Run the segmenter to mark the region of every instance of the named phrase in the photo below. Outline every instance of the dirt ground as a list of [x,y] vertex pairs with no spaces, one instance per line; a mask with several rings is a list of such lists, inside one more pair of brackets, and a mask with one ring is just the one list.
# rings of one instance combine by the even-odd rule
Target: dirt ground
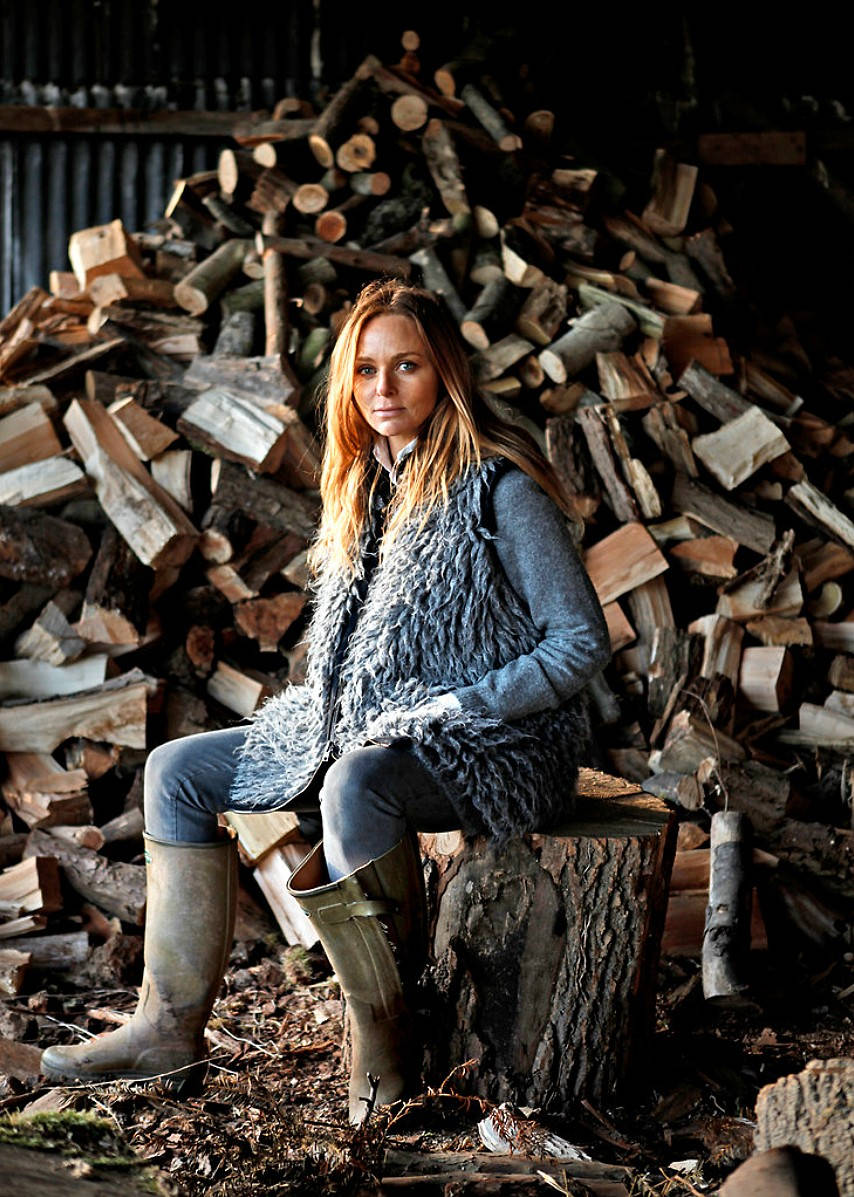
[[[403,1108],[377,1112],[361,1132],[350,1131],[345,1121],[345,1084],[340,1056],[341,1003],[324,958],[268,940],[236,948],[212,1021],[211,1068],[201,1094],[178,1101],[156,1085],[115,1084],[47,1089],[11,1080],[0,1103],[3,1114],[63,1108],[101,1115],[118,1133],[117,1137],[154,1171],[162,1193],[238,1197],[355,1193],[379,1172],[383,1150],[390,1145],[416,1150],[473,1150],[479,1147],[476,1123],[490,1107],[464,1096],[465,1072],[439,1091],[425,1094]],[[772,960],[768,953],[753,954],[752,1004],[737,1011],[714,1011],[702,1001],[698,961],[669,959],[661,967],[656,1037],[645,1074],[636,1078],[636,1094],[601,1110],[582,1104],[562,1119],[540,1115],[540,1121],[601,1161],[636,1169],[632,1194],[709,1193],[751,1151],[755,1097],[761,1086],[802,1068],[808,1060],[854,1054],[851,1002],[854,997],[854,957],[827,963],[800,957]],[[76,1025],[97,1033],[111,1024],[86,1012],[131,1011],[135,1000],[134,988],[76,990],[66,981],[4,1003],[3,1017],[25,1042],[69,1041],[81,1035]]]

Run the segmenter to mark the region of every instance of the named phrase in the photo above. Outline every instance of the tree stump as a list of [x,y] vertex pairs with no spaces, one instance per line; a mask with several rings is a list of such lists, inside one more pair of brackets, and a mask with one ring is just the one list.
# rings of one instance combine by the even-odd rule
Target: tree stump
[[580,1097],[601,1103],[637,1075],[654,1026],[655,981],[675,839],[675,820],[664,803],[643,793],[634,784],[590,770],[581,770],[575,815],[550,832],[524,835],[498,851],[483,837],[465,840],[458,831],[420,836],[426,859],[431,959],[426,976],[425,1000],[431,1013],[425,1060],[426,1080],[434,1084],[470,1057],[480,1062],[470,1084],[481,1097],[561,1111]]
[[761,1151],[780,1146],[793,1145],[805,1152],[822,1156],[834,1167],[841,1197],[854,1197],[854,1071],[854,1059],[842,1058],[822,1061],[811,1060],[802,1072],[784,1077],[759,1091],[756,1108],[756,1150]]

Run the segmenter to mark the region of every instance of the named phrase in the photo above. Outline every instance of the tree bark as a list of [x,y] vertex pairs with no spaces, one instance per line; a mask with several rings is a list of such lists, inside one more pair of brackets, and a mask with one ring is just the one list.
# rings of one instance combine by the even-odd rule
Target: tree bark
[[499,850],[482,837],[464,842],[459,832],[420,837],[427,858],[432,960],[426,979],[432,1026],[444,1028],[425,1049],[428,1080],[441,1080],[456,1064],[475,1056],[481,1062],[471,1084],[481,1096],[559,1110],[581,1095],[599,1103],[635,1074],[652,1030],[655,975],[676,832],[664,803],[646,797],[631,784],[584,769],[577,813],[551,834],[526,834]]

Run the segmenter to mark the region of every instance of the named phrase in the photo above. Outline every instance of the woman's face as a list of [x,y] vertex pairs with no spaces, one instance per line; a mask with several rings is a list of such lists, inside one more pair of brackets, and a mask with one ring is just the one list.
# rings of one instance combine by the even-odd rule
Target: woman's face
[[417,326],[407,316],[387,314],[373,317],[362,327],[357,346],[353,391],[355,402],[363,418],[376,434],[387,437],[392,458],[415,437],[436,406],[440,387],[439,375],[427,356]]

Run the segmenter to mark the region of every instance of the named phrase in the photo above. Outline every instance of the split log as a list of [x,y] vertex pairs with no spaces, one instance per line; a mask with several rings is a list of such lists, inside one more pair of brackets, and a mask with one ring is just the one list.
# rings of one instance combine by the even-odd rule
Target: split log
[[748,869],[750,846],[747,839],[749,824],[744,815],[738,812],[718,811],[713,815],[711,825],[711,856],[708,903],[703,940],[702,965],[703,994],[706,1000],[727,1005],[738,1004],[747,986],[744,980],[744,965],[749,945],[749,917],[751,885]]
[[178,434],[144,410],[131,396],[116,399],[107,409],[133,452],[142,461],[149,461],[163,453],[178,439]]
[[319,941],[315,927],[305,914],[297,901],[287,890],[287,883],[294,871],[305,858],[312,847],[299,836],[278,845],[268,852],[258,861],[253,873],[272,910],[278,924],[288,943],[310,949],[316,946]]
[[841,1197],[854,1196],[854,1156],[850,1150],[854,1137],[854,1107],[851,1102],[854,1091],[854,1062],[850,1059],[811,1060],[800,1073],[790,1075],[760,1090],[756,1106],[756,1146],[759,1151],[790,1145],[821,1156],[834,1167]]
[[88,901],[123,920],[136,925],[142,925],[145,911],[145,871],[144,866],[108,861],[97,852],[58,839],[40,831],[32,831],[25,852],[25,859],[40,855],[51,855],[57,860],[73,889]]
[[116,219],[107,224],[73,232],[69,242],[68,253],[70,263],[81,289],[85,289],[91,280],[101,275],[114,274],[124,277],[144,278],[139,249],[135,241],[125,230],[121,220]]
[[33,402],[0,419],[0,473],[59,455],[62,449],[48,413],[52,406]]
[[584,557],[585,566],[601,603],[606,604],[664,572],[668,567],[666,560],[643,525],[639,523],[630,523],[590,547]]
[[854,523],[847,517],[816,487],[808,481],[801,481],[792,486],[786,496],[786,503],[797,513],[816,525],[849,548],[854,548]]
[[274,409],[279,406],[297,407],[299,395],[292,379],[283,374],[280,360],[275,356],[228,358],[217,356],[201,356],[195,359],[186,372],[183,379],[184,385],[199,391],[222,387],[248,401],[263,407]]
[[0,994],[13,997],[21,992],[31,960],[28,953],[2,947],[0,951]]
[[156,484],[131,450],[109,414],[98,404],[90,400],[74,400],[66,412],[64,422],[89,476],[93,478],[100,502],[113,523],[142,562],[155,568],[183,564],[194,548],[198,534],[174,499]]
[[591,458],[604,486],[610,507],[619,521],[625,523],[638,520],[640,513],[632,493],[617,471],[612,447],[602,418],[597,408],[590,406],[578,411],[576,419],[584,435]]
[[[78,659],[86,649],[86,644],[73,629],[68,619],[78,608],[81,596],[77,591],[63,590],[56,594],[39,614],[29,629],[16,639],[14,648],[17,655],[29,658],[34,661],[42,661],[54,666],[63,666]],[[104,680],[102,676],[76,687],[82,689]]]
[[195,443],[229,460],[239,462],[261,472],[272,473],[279,467],[284,453],[289,426],[299,419],[291,409],[281,409],[281,418],[224,387],[203,391],[187,408],[178,421],[178,428],[191,443]]
[[8,775],[2,784],[2,793],[7,804],[29,828],[91,824],[93,813],[87,790],[87,778],[82,770],[67,771],[48,754],[6,752]]
[[768,647],[749,647],[743,652],[738,683],[739,693],[756,709],[775,714],[787,708],[792,695],[793,667],[791,652],[784,646]]
[[676,162],[665,149],[657,149],[655,156],[653,175],[653,195],[643,212],[643,221],[653,232],[663,237],[674,236],[683,231],[687,222],[696,184],[698,170],[697,166]]
[[776,537],[774,520],[765,514],[749,510],[730,499],[725,499],[702,484],[677,473],[671,498],[672,505],[677,512],[682,512],[718,533],[731,538],[760,554],[765,554],[770,550]]
[[728,491],[737,487],[763,465],[789,450],[789,443],[777,427],[759,408],[751,407],[745,413],[726,423],[716,432],[695,437],[692,443],[693,452]]
[[274,690],[267,679],[253,675],[254,671],[241,671],[221,661],[217,663],[216,670],[208,680],[206,688],[209,695],[228,709],[243,717],[249,717],[265,699],[271,696]]
[[462,178],[460,162],[452,139],[445,124],[441,120],[433,118],[427,124],[422,139],[422,147],[428,168],[447,211],[458,220],[458,228],[471,221],[471,209]]
[[[567,312],[567,287],[547,277],[542,282],[531,289],[516,320],[516,330],[523,336],[536,344],[544,347],[550,344],[565,321]],[[469,273],[474,279],[474,269]]]
[[75,627],[76,633],[92,645],[139,645],[146,628],[149,605],[148,597],[152,581],[151,572],[141,562],[112,526],[108,526],[104,531],[96,559],[90,574],[80,617]]
[[19,507],[33,506],[44,507],[60,503],[77,496],[89,493],[91,485],[82,470],[72,461],[64,457],[58,456],[8,470],[0,476],[0,505]]
[[64,740],[75,735],[144,749],[149,684],[140,671],[135,669],[94,689],[79,693],[71,698],[62,697],[31,704],[8,705],[0,709],[0,750],[8,752],[51,752]]
[[[20,914],[53,913],[62,910],[62,898],[57,860],[50,848],[49,837],[46,837],[45,850],[43,855],[26,853],[26,858],[16,864],[6,868],[0,874],[0,909],[15,911],[15,916]],[[26,852],[28,837],[22,851]]]
[[433,966],[427,973],[435,1023],[452,1029],[447,1037],[434,1038],[427,1048],[428,1080],[443,1078],[456,1062],[476,1055],[481,1061],[471,1085],[481,1096],[560,1111],[581,1095],[597,1102],[637,1075],[652,1025],[654,979],[675,835],[666,807],[625,782],[582,770],[577,813],[549,834],[529,834],[499,850],[482,838],[464,841],[456,832],[420,836],[426,854]]

